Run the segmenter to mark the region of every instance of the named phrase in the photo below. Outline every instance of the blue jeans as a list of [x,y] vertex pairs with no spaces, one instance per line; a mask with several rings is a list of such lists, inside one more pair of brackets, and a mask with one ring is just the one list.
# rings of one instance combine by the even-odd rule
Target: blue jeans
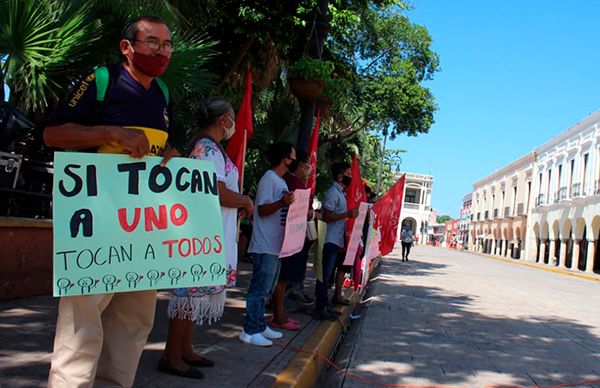
[[265,309],[265,299],[273,290],[277,281],[281,265],[281,261],[276,255],[251,253],[253,264],[253,274],[246,298],[246,316],[244,324],[244,331],[249,335],[260,333],[266,329],[267,325],[264,317]]
[[320,310],[328,306],[328,282],[335,268],[339,248],[336,244],[330,243],[325,243],[323,248],[322,261],[323,282],[317,279],[315,288],[316,304],[317,310]]

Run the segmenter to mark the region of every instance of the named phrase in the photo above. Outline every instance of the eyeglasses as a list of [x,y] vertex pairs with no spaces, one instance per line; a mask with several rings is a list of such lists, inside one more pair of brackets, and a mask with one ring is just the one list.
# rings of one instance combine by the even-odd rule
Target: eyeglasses
[[150,49],[156,51],[160,49],[162,47],[167,53],[171,53],[175,50],[174,49],[172,42],[166,41],[162,43],[156,40],[133,40],[133,42],[139,42],[143,44]]

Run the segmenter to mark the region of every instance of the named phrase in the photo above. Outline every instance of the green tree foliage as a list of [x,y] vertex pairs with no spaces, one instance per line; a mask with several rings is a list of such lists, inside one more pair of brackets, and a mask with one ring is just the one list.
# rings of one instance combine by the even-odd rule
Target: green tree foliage
[[175,99],[196,93],[206,93],[212,85],[210,75],[204,66],[214,53],[211,47],[215,44],[208,40],[203,30],[191,29],[182,14],[167,1],[136,1],[98,0],[94,1],[74,0],[0,0],[0,54],[3,64],[1,71],[11,91],[9,102],[25,112],[39,116],[63,98],[76,79],[88,72],[94,67],[119,60],[118,46],[121,30],[129,19],[142,15],[157,15],[165,20],[173,32],[176,49],[171,59],[169,69],[162,78],[167,82]]
[[11,91],[10,102],[28,112],[45,110],[49,103],[59,98],[63,88],[68,85],[75,69],[81,66],[89,66],[93,47],[99,39],[102,23],[97,19],[90,21],[90,10],[86,7],[46,0],[34,1],[5,0],[0,3],[0,46],[0,56],[3,60],[2,72]]
[[[243,89],[243,76],[247,70],[253,70],[255,134],[249,144],[245,188],[252,188],[266,167],[264,151],[270,142],[278,140],[296,141],[300,109],[287,84],[288,71],[306,54],[310,42],[319,38],[315,33],[317,0],[301,0],[270,2],[259,0],[204,0],[193,2],[185,0],[135,0],[126,2],[114,0],[0,0],[0,9],[9,11],[0,13],[0,56],[2,71],[11,90],[11,102],[27,112],[39,114],[55,106],[75,80],[93,67],[118,60],[117,44],[122,27],[129,18],[145,14],[162,16],[173,31],[176,50],[164,78],[177,101],[175,121],[185,134],[177,143],[182,148],[196,129],[196,112],[201,101],[209,94],[229,96],[236,106],[240,101]],[[393,183],[397,163],[391,154],[382,152],[382,135],[392,138],[401,133],[412,135],[426,133],[432,124],[436,107],[433,95],[425,86],[439,68],[438,57],[431,49],[431,38],[425,28],[410,22],[406,14],[407,4],[399,0],[329,0],[330,31],[325,41],[322,60],[333,63],[333,72],[326,78],[324,95],[333,105],[323,115],[320,133],[318,189],[323,191],[330,182],[329,166],[332,162],[342,160],[350,161],[354,152],[358,153],[364,178],[374,187],[377,181],[379,162],[383,157],[382,189]]]
[[436,221],[438,224],[442,224],[452,219],[449,215],[442,215],[437,217]]

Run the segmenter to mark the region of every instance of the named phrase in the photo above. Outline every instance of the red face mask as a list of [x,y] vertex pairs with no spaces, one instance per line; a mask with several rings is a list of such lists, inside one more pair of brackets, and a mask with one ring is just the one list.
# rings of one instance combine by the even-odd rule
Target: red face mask
[[166,56],[160,55],[148,55],[137,52],[132,49],[133,53],[133,57],[132,61],[133,65],[137,68],[144,74],[149,77],[157,77],[163,74],[166,70],[168,66],[170,58]]

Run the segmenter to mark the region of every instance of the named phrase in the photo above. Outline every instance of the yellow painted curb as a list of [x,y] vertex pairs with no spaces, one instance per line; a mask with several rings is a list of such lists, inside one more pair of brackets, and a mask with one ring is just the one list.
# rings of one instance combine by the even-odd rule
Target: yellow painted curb
[[[304,344],[302,348],[302,352],[298,353],[277,376],[272,388],[295,387],[311,387],[315,385],[319,378],[321,372],[325,365],[325,361],[316,355],[319,354],[329,358],[334,346],[342,331],[342,325],[337,321],[322,321]],[[339,319],[345,325],[348,319],[348,316],[354,307],[357,293],[354,291],[350,299],[352,302],[350,306],[345,306]]]
[[515,259],[509,259],[493,255],[489,255],[471,251],[464,251],[476,255],[483,257],[490,258],[496,260],[529,267],[550,272],[558,273],[582,279],[600,282],[600,276],[588,275],[584,273],[576,273],[566,270],[558,268],[547,267],[537,264],[522,262]]
[[[345,325],[349,319],[348,317],[360,300],[361,296],[360,292],[353,291],[349,298],[351,302],[350,306],[346,306],[341,310],[342,314],[337,322],[325,321],[321,322],[302,347],[302,351],[297,354],[277,376],[272,388],[285,388],[294,387],[302,388],[315,386],[325,365],[325,361],[317,355],[322,355],[329,359],[334,346],[342,331],[341,321]],[[371,267],[371,273],[379,264],[380,258],[375,258]]]

